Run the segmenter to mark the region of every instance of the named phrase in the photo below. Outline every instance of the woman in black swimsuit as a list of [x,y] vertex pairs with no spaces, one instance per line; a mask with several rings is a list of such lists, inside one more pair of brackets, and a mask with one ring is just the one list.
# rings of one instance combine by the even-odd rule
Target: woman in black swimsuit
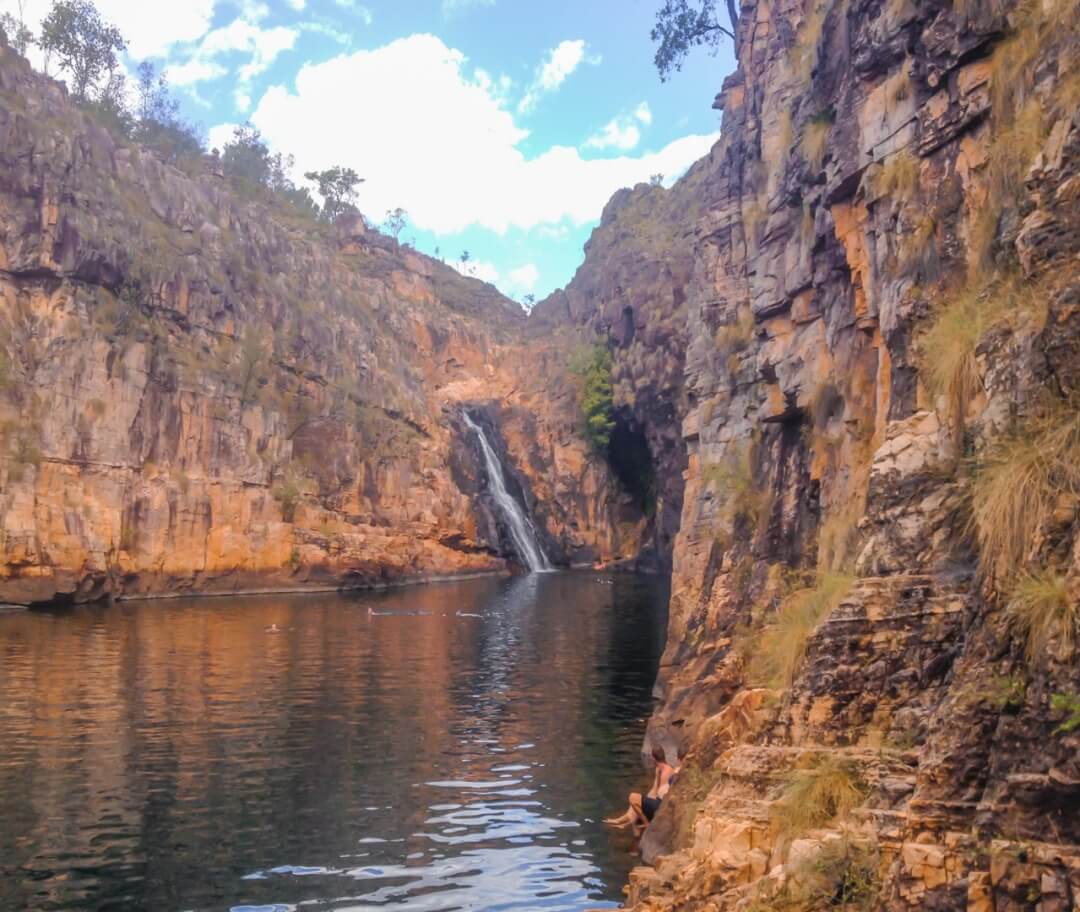
[[655,746],[651,752],[656,765],[652,787],[646,795],[634,792],[629,795],[629,808],[622,816],[605,819],[606,824],[620,827],[632,824],[636,827],[645,827],[654,817],[670,787],[671,780],[675,773],[675,769],[667,763],[664,749],[660,746]]

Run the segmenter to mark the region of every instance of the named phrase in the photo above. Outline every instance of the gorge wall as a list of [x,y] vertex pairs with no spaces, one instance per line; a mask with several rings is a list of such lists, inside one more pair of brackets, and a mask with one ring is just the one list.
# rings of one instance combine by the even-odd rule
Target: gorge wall
[[[1072,909],[1080,899],[1080,667],[1074,650],[1080,594],[1080,429],[1075,397],[1080,376],[1080,15],[1075,0],[743,0],[737,38],[738,68],[719,93],[723,139],[671,189],[641,185],[611,199],[574,281],[526,315],[491,289],[357,224],[318,225],[228,186],[209,160],[185,172],[113,139],[10,51],[0,46],[0,528],[0,600],[35,602],[112,595],[354,585],[505,568],[507,545],[484,498],[481,462],[458,416],[465,407],[489,426],[555,560],[672,569],[671,622],[649,739],[691,747],[685,770],[648,832],[627,899],[634,909]],[[631,466],[592,451],[581,434],[572,352],[585,340],[611,351],[615,450],[638,454]]]
[[649,739],[691,747],[687,764],[642,844],[649,867],[633,874],[628,905],[640,909],[1080,909],[1080,667],[1075,650],[1080,592],[1078,501],[1080,341],[1080,11],[1074,1],[746,0],[738,30],[738,66],[718,97],[724,135],[698,175],[702,209],[685,305],[686,489],[675,551],[669,636]]
[[564,376],[566,356],[539,340],[522,355],[525,313],[496,291],[353,221],[330,226],[299,216],[279,201],[232,186],[209,156],[181,171],[144,148],[121,142],[71,102],[61,85],[36,73],[13,51],[0,43],[0,601],[32,604],[100,597],[369,585],[450,574],[503,570],[511,553],[496,517],[480,495],[484,480],[476,446],[460,420],[460,408],[472,407],[502,425],[514,487],[537,508],[551,556],[562,564],[634,558],[648,522],[576,432],[575,388]]

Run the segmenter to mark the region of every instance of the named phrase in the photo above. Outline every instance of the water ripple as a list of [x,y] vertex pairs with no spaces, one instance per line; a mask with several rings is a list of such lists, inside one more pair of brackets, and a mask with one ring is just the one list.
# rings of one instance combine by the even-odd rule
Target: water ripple
[[479,580],[356,597],[257,598],[94,607],[53,614],[0,614],[0,908],[6,909],[352,910],[575,910],[613,905],[632,860],[624,835],[606,832],[598,822],[640,781],[639,745],[663,633],[662,592],[645,581],[622,576],[601,587],[590,574],[547,574],[541,577]]

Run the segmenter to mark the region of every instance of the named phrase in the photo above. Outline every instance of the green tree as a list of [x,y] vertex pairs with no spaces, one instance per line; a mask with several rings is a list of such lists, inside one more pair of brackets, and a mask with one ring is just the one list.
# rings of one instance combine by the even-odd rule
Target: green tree
[[171,161],[202,154],[204,146],[200,128],[179,116],[179,101],[172,95],[166,76],[150,62],[142,62],[137,69],[136,98],[133,114],[137,120],[134,130],[134,139],[154,148]]
[[577,376],[579,383],[579,403],[584,435],[596,452],[606,453],[615,424],[614,417],[612,373],[612,359],[610,351],[606,345],[599,343],[591,346],[582,346],[571,356],[570,371]]
[[86,106],[105,127],[115,134],[130,139],[134,133],[135,122],[127,101],[127,81],[123,72],[114,72],[109,74],[108,78],[94,98],[85,102]]
[[232,140],[223,147],[221,157],[224,173],[229,177],[253,189],[268,188],[271,183],[272,165],[271,154],[259,130],[248,122],[235,126]]
[[30,45],[34,43],[34,36],[32,30],[26,27],[22,0],[18,0],[18,12],[17,16],[7,13],[0,14],[0,29],[5,33],[12,48],[21,55],[25,56]]
[[365,181],[351,168],[336,166],[326,170],[305,172],[304,177],[316,184],[318,194],[323,198],[321,216],[324,220],[332,222],[342,215],[357,213],[357,186]]
[[393,210],[388,210],[382,228],[395,239],[395,242],[399,241],[400,235],[407,223],[408,215],[406,211],[400,207]]
[[47,54],[56,54],[60,71],[70,72],[72,81],[71,92],[78,101],[86,101],[89,93],[105,75],[112,74],[118,67],[117,54],[126,49],[126,42],[117,28],[105,22],[91,0],[54,0],[53,5],[42,24],[39,45]]
[[738,17],[735,0],[725,0],[730,27],[722,25],[716,12],[718,0],[698,0],[695,6],[688,0],[666,0],[663,6],[658,12],[650,36],[657,45],[654,61],[662,81],[666,81],[672,73],[681,70],[683,61],[692,48],[703,45],[709,47],[714,54],[724,37],[734,40]]

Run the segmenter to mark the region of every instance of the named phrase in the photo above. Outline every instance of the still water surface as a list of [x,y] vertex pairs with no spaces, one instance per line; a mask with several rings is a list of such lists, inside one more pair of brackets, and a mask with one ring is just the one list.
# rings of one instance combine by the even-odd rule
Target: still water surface
[[562,573],[448,583],[359,596],[259,597],[112,605],[61,612],[0,614],[0,909],[290,910],[294,909],[569,910],[614,904],[631,863],[629,837],[607,831],[600,822],[643,777],[638,754],[663,635],[666,595],[660,582],[645,578]]

